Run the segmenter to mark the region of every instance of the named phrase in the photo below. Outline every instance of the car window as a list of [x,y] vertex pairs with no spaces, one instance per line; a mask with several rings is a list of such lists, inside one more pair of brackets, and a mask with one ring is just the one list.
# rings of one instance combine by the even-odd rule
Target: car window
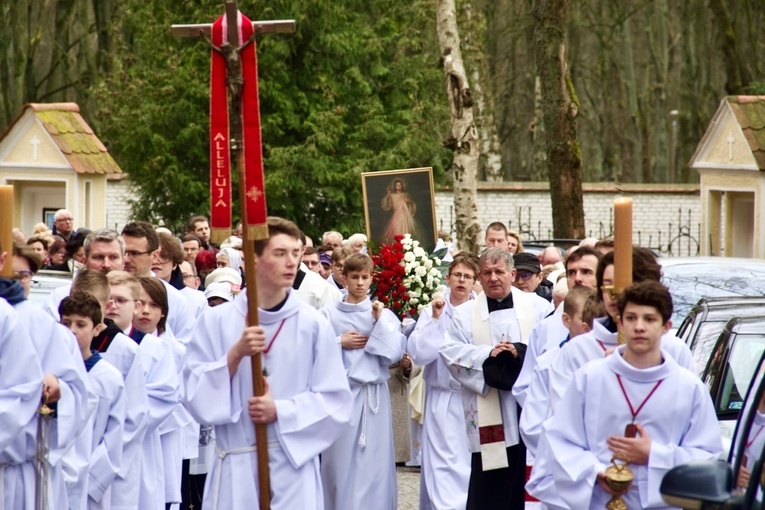
[[717,395],[715,399],[717,413],[728,413],[733,412],[737,413],[743,408],[743,401],[759,361],[765,349],[765,334],[761,335],[737,335],[724,369],[722,383],[718,386]]
[[760,443],[760,439],[765,439],[765,430],[760,429],[759,424],[754,423],[756,414],[765,397],[765,356],[760,361],[752,382],[749,387],[744,405],[739,417],[732,443],[728,461],[733,469],[733,478],[737,487],[741,487],[743,481],[739,477],[739,471],[742,463],[749,472],[757,456],[752,453],[757,446],[755,442]]
[[725,326],[725,322],[703,322],[697,329],[695,337],[692,340],[692,347],[691,347],[694,363],[698,374],[702,374],[707,365],[711,354],[720,335],[723,331]]
[[684,343],[688,343],[688,337],[692,329],[693,324],[696,318],[696,313],[690,312],[684,320],[678,329],[676,336],[681,339]]
[[747,265],[733,262],[726,262],[723,258],[719,258],[713,262],[703,262],[675,265],[668,263],[662,266],[663,282],[669,288],[673,298],[674,312],[672,318],[673,322],[680,322],[702,297],[749,296],[765,296],[765,265],[759,263]]

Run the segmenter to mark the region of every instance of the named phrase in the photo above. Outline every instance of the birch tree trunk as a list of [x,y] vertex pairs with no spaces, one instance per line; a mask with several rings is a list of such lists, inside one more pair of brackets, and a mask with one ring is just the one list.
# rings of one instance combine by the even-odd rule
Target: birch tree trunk
[[537,70],[540,77],[543,115],[547,142],[547,157],[553,216],[553,232],[555,238],[583,238],[585,234],[582,189],[582,157],[577,131],[578,103],[565,58],[565,30],[568,6],[568,0],[534,0],[533,7]]
[[444,145],[452,150],[453,154],[452,166],[454,182],[454,201],[456,217],[456,232],[459,250],[477,253],[480,242],[481,227],[477,220],[476,191],[476,180],[479,156],[478,136],[473,117],[473,99],[465,71],[460,49],[460,42],[456,20],[455,0],[438,0],[436,5],[437,29],[445,76],[446,91],[451,113],[452,127],[450,136],[445,140]]

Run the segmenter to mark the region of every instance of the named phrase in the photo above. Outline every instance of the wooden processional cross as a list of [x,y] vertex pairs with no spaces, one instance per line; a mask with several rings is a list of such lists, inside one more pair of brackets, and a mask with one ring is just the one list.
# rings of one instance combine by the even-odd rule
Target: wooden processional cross
[[[268,238],[257,81],[257,58],[255,48],[255,34],[278,33],[292,33],[295,29],[295,20],[263,21],[251,21],[237,10],[237,0],[226,0],[226,13],[212,24],[172,25],[171,30],[174,37],[195,37],[205,39],[212,48],[210,120],[210,174],[212,240],[218,242],[231,234],[231,160],[238,171],[248,312],[247,325],[258,325],[257,281],[255,275],[254,240]],[[256,424],[255,429],[258,469],[258,488],[261,510],[270,509],[270,489],[266,424]],[[262,359],[259,354],[251,358],[254,396],[261,396],[265,393],[263,377]]]

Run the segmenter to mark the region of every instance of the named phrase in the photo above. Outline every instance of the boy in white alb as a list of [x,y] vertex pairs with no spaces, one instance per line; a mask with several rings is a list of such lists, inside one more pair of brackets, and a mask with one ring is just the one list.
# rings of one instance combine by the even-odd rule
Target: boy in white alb
[[406,340],[401,331],[401,323],[393,312],[384,308],[380,302],[372,303],[367,294],[372,282],[372,259],[365,254],[354,254],[344,261],[343,276],[349,292],[344,300],[321,310],[333,327],[342,351],[343,362],[354,399],[350,421],[345,432],[322,455],[321,475],[325,493],[325,508],[336,510],[357,510],[369,505],[380,510],[397,509],[397,494],[390,397],[386,382],[389,377],[388,366],[403,358]]
[[722,450],[721,434],[709,393],[695,374],[680,366],[661,346],[661,337],[671,326],[672,301],[668,290],[657,281],[648,281],[628,286],[619,299],[620,322],[627,344],[617,348],[612,355],[589,363],[576,373],[557,410],[545,427],[540,449],[555,453],[544,460],[560,496],[571,509],[602,509],[616,492],[606,485],[605,472],[614,454],[628,458],[635,478],[630,489],[620,494],[629,508],[669,508],[662,500],[659,489],[664,474],[672,467],[689,461],[715,459]]
[[[133,302],[118,296],[110,300],[110,286],[105,273],[94,269],[86,269],[79,272],[70,289],[72,294],[87,293],[96,297],[105,313],[103,321],[104,327],[92,341],[91,348],[99,353],[103,360],[114,366],[122,375],[125,388],[126,412],[122,440],[122,452],[119,471],[112,484],[111,498],[109,503],[111,510],[132,510],[138,507],[141,470],[141,451],[148,421],[148,399],[140,353],[135,342],[124,334],[111,317],[121,316],[123,307],[135,307]],[[90,251],[97,256],[103,253],[105,246],[113,245],[108,250],[115,256],[119,255],[119,245],[116,240],[108,243],[96,242]],[[95,486],[90,484],[88,490],[93,491]],[[54,313],[58,317],[58,307]]]
[[[324,501],[319,470],[319,456],[343,430],[350,413],[352,401],[337,345],[328,322],[314,309],[302,302],[291,289],[300,261],[300,231],[293,222],[271,216],[268,220],[269,238],[255,241],[254,246],[260,326],[247,326],[248,296],[244,292],[233,301],[206,310],[199,319],[195,340],[189,343],[183,366],[184,404],[198,423],[214,425],[217,454],[205,485],[203,505],[204,510],[251,510],[258,500],[258,467],[253,423],[267,425],[272,510],[322,510]],[[254,397],[251,356],[260,353],[267,373],[264,396]]]
[[467,501],[471,456],[464,425],[464,411],[462,399],[462,384],[453,377],[439,355],[439,351],[454,314],[454,308],[475,297],[471,291],[479,273],[478,259],[474,256],[458,254],[450,264],[446,281],[449,287],[442,298],[437,298],[421,311],[416,325],[407,342],[407,350],[415,363],[424,367],[425,392],[426,396],[423,414],[422,453],[422,467],[420,477],[420,510],[433,508],[464,509]]
[[142,305],[141,298],[141,286],[138,278],[124,271],[111,271],[107,276],[109,281],[112,301],[122,300],[124,305],[117,314],[113,314],[115,324],[138,345],[144,376],[148,400],[148,411],[147,426],[141,449],[141,470],[138,508],[142,510],[165,510],[165,478],[159,426],[175,409],[179,401],[179,379],[169,344],[152,335],[144,334],[133,327],[133,318]]
[[122,458],[122,440],[126,410],[125,403],[125,387],[121,373],[113,366],[103,360],[99,353],[91,348],[91,343],[103,327],[101,305],[95,297],[85,294],[77,294],[63,299],[59,306],[59,314],[62,324],[71,330],[77,339],[88,375],[89,388],[94,409],[87,424],[83,429],[74,447],[68,451],[63,460],[70,510],[93,509],[110,509],[111,486],[119,471]]
[[[594,322],[592,331],[583,335],[575,341],[565,344],[553,361],[550,373],[550,405],[553,413],[577,370],[592,360],[600,359],[610,354],[617,347],[617,337],[616,318],[618,313],[616,301],[608,293],[603,291],[603,286],[613,285],[614,277],[614,255],[612,251],[604,255],[599,263],[596,276],[597,280],[597,290],[606,308],[608,315]],[[654,254],[646,248],[635,246],[633,250],[633,264],[632,279],[633,283],[645,281],[661,281],[661,268]],[[694,364],[690,350],[682,340],[667,332],[662,338],[661,347],[681,366],[694,370]]]

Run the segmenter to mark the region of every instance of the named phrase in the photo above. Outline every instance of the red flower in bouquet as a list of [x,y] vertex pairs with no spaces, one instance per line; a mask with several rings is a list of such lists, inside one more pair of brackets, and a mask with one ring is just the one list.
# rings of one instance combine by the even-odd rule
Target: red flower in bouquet
[[382,244],[378,253],[373,255],[374,269],[373,296],[391,310],[402,320],[407,317],[417,319],[420,310],[432,300],[433,294],[441,290],[441,272],[436,268],[440,264],[440,260],[427,254],[423,248],[407,234],[406,236],[396,235],[392,244]]

